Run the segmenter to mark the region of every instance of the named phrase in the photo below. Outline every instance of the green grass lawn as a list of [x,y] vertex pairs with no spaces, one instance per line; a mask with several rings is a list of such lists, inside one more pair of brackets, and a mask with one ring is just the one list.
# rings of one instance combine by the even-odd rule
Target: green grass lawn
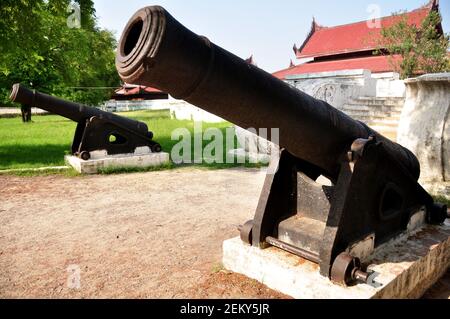
[[[26,124],[22,123],[20,118],[0,119],[0,170],[13,169],[36,168],[50,166],[59,166],[64,165],[64,155],[69,153],[76,125],[76,123],[62,117],[54,115],[48,115],[46,116],[32,116],[33,123]],[[177,128],[186,128],[193,132],[194,125],[193,121],[175,120],[170,119],[170,115],[169,111],[139,111],[122,113],[120,115],[128,117],[148,123],[149,128],[154,134],[154,139],[162,145],[163,150],[170,153],[172,147],[179,141],[171,141],[171,135],[172,131]],[[212,127],[220,128],[224,133],[226,128],[232,125],[229,123],[226,122],[222,123],[203,123],[203,130]],[[214,164],[210,165],[204,164],[201,166],[210,166],[215,168],[222,167],[237,166],[232,164]],[[210,142],[203,142],[204,146]]]

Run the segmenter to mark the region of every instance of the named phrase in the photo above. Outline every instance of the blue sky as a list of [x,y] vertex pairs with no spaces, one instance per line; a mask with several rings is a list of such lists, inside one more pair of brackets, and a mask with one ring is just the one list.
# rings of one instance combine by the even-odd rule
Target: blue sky
[[[429,0],[314,0],[208,0],[161,0],[157,1],[141,0],[95,0],[95,4],[100,26],[115,31],[118,38],[128,20],[138,9],[150,5],[160,5],[166,8],[176,19],[196,33],[206,36],[215,43],[234,53],[242,58],[246,58],[253,54],[258,66],[270,72],[286,68],[289,64],[290,59],[296,60],[292,49],[294,43],[301,44],[309,31],[313,15],[321,25],[332,26],[370,19],[369,7],[373,4],[378,5],[382,17],[403,10],[412,10],[424,4]],[[441,0],[440,5],[443,18],[444,32],[450,32],[450,0]]]

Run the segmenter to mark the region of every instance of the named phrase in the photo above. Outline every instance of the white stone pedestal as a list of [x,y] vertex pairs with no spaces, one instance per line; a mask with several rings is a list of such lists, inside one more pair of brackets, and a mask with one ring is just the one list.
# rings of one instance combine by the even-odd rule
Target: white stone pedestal
[[327,278],[320,276],[318,265],[273,247],[263,250],[245,244],[238,238],[228,240],[223,243],[223,263],[225,268],[231,271],[242,274],[258,281],[273,289],[298,299],[356,299],[419,298],[440,278],[444,275],[450,265],[450,223],[448,219],[444,226],[427,226],[413,234],[384,245],[382,249],[378,250],[370,260],[368,269],[380,273],[374,280],[382,286],[377,288],[363,284],[350,287],[343,287],[334,284]]
[[450,73],[440,73],[436,74],[427,74],[416,78],[405,80],[406,88],[406,99],[399,125],[398,134],[398,143],[412,151],[417,157],[420,163],[421,169],[421,174],[419,182],[424,185],[427,190],[435,195],[440,195],[450,199],[450,91]]
[[169,154],[164,152],[158,153],[141,153],[137,151],[135,154],[124,154],[109,156],[104,152],[91,152],[91,159],[86,161],[74,156],[66,156],[65,161],[77,171],[82,174],[97,174],[101,169],[110,168],[145,168],[161,166],[170,162]]

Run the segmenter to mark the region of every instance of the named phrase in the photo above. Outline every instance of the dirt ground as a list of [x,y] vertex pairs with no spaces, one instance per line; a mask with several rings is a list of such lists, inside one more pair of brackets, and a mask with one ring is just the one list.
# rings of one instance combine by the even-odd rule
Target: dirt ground
[[[186,168],[169,171],[116,175],[67,178],[59,176],[25,178],[0,175],[0,298],[283,298],[287,297],[243,276],[226,272],[221,267],[221,245],[224,240],[239,235],[235,226],[253,217],[265,174],[256,169],[211,170]],[[450,272],[426,294],[426,298],[450,298]]]

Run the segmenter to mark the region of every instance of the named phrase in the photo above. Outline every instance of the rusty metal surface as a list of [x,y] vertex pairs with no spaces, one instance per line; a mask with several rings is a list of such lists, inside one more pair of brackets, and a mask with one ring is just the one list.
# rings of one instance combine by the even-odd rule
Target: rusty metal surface
[[334,282],[338,284],[343,286],[347,286],[351,285],[355,283],[363,283],[374,284],[374,274],[366,272],[361,269],[361,263],[359,259],[352,256],[346,253],[340,253],[336,258],[334,262],[332,267],[330,279]]
[[240,226],[239,230],[240,232],[240,237],[242,241],[250,245],[252,245],[252,236],[253,221],[251,220],[249,221],[247,221],[244,225]]
[[302,249],[281,241],[275,238],[269,236],[269,237],[266,238],[266,242],[271,245],[274,246],[291,253],[307,260],[311,261],[315,263],[319,263],[320,259],[319,255],[306,250]]
[[106,150],[108,155],[134,153],[137,147],[148,146],[154,152],[160,152],[161,148],[159,144],[152,140],[153,134],[145,123],[100,110],[96,108],[83,105],[61,99],[29,89],[19,84],[14,84],[10,98],[12,101],[37,107],[72,120],[78,123],[75,133],[72,145],[72,154],[76,155],[85,160],[89,160],[91,152],[99,150]]
[[[358,260],[349,255],[352,265],[342,255],[348,247],[374,233],[376,246],[406,230],[411,215],[424,205],[427,209],[428,221],[438,223],[442,220],[446,208],[434,204],[431,196],[417,183],[420,173],[420,166],[416,157],[407,149],[387,139],[364,124],[351,118],[325,102],[314,98],[298,90],[187,29],[160,6],[142,8],[130,19],[120,39],[116,60],[117,71],[125,82],[155,87],[177,98],[182,99],[244,128],[280,128],[279,144],[282,150],[280,159],[272,162],[270,170],[277,173],[267,175],[253,221],[241,229],[242,240],[257,247],[264,248],[273,245],[299,255],[307,256],[320,265],[321,274],[345,283],[349,279],[363,281],[369,276],[354,265]],[[326,188],[317,187],[314,182],[321,175],[329,178],[334,185]],[[303,227],[309,223],[315,225],[314,230]],[[283,237],[291,242],[279,240]],[[351,275],[346,274],[351,267]]]
[[345,253],[342,253],[336,257],[331,270],[331,280],[336,283],[345,286],[349,285],[351,283],[353,270],[360,267],[360,261]]

